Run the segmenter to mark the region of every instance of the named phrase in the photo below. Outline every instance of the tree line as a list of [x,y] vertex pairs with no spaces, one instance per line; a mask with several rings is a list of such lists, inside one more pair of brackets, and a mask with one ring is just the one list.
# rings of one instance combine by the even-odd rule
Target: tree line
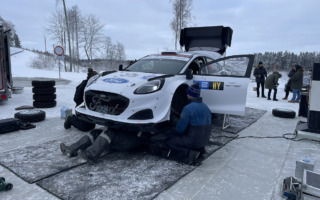
[[301,66],[306,70],[311,70],[313,66],[314,63],[320,63],[320,52],[301,52],[298,54],[292,52],[284,51],[286,52],[281,51],[279,52],[271,52],[259,53],[255,53],[255,58],[254,65],[257,66],[260,61],[262,61],[267,71],[271,72],[276,70],[279,71],[289,71],[292,64],[298,64]]
[[101,60],[107,60],[110,67],[114,67],[117,63],[125,61],[126,57],[124,44],[117,42],[112,42],[111,38],[103,33],[104,24],[99,19],[99,18],[91,14],[86,15],[81,12],[77,5],[72,6],[70,9],[65,7],[65,2],[63,1],[63,8],[58,0],[56,10],[49,19],[47,27],[45,29],[48,34],[55,42],[63,47],[69,54],[67,58],[70,64],[69,70],[68,70],[65,63],[65,71],[69,71],[73,71],[72,63],[80,64],[81,58],[81,54],[84,54],[87,60],[87,64],[91,67],[95,62],[96,59]]

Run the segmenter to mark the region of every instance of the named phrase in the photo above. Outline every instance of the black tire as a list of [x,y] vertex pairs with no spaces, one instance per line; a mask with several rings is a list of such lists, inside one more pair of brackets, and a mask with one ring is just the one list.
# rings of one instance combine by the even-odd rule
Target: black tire
[[272,114],[277,117],[286,118],[295,118],[296,114],[296,112],[292,110],[288,109],[276,108],[272,110]]
[[175,126],[180,118],[180,115],[184,106],[188,104],[190,102],[187,97],[186,93],[186,89],[189,87],[187,85],[183,85],[179,87],[174,94],[173,98],[172,98],[170,114],[170,123],[174,126]]
[[37,108],[51,108],[56,106],[57,102],[54,100],[52,101],[35,101],[33,102],[33,106]]
[[33,95],[33,99],[36,101],[52,101],[56,99],[56,94],[42,95],[35,95],[37,94]]
[[46,116],[45,112],[41,110],[24,110],[17,113],[15,113],[14,117],[21,120],[21,122],[25,123],[28,122],[32,123],[33,122],[39,122],[44,120]]
[[55,81],[51,80],[46,81],[34,80],[33,79],[32,84],[33,87],[46,88],[55,86]]
[[78,129],[84,132],[90,131],[91,130],[95,128],[95,124],[87,122],[87,121],[82,120],[79,118],[75,116],[72,116],[72,123],[71,121],[72,126],[73,126]]
[[5,178],[4,177],[0,177],[0,182],[5,182]]
[[33,89],[32,87],[32,92],[37,95],[51,95],[55,93],[56,92],[56,88],[54,87],[42,88],[44,87],[34,87]]
[[8,191],[12,189],[13,187],[14,186],[10,183],[6,183],[8,184],[5,184],[5,190]]

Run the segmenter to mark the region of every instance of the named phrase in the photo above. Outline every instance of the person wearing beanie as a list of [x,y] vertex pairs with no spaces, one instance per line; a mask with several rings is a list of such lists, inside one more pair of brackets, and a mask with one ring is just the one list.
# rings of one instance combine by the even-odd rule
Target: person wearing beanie
[[281,99],[286,100],[287,100],[289,95],[289,93],[291,90],[291,82],[290,77],[291,79],[294,75],[296,71],[295,66],[295,65],[294,63],[291,67],[291,69],[288,75],[289,79],[286,85],[285,86],[285,97]]
[[260,61],[258,65],[258,67],[257,65],[254,71],[254,76],[256,77],[257,89],[257,97],[259,97],[260,93],[259,94],[260,86],[261,84],[261,92],[262,96],[260,97],[266,98],[264,94],[264,89],[265,77],[267,77],[267,73],[264,67],[262,62]]
[[267,90],[268,89],[269,89],[268,94],[268,100],[271,100],[270,96],[271,94],[272,89],[274,90],[273,99],[273,101],[278,101],[277,97],[276,99],[277,91],[277,86],[279,85],[278,80],[278,79],[282,77],[282,76],[279,72],[275,71],[270,75],[266,78],[265,86]]
[[211,131],[211,112],[207,105],[202,102],[202,98],[200,96],[201,90],[198,82],[188,87],[186,91],[186,95],[190,101],[190,103],[184,107],[182,111],[181,116],[174,130],[166,134],[167,136],[164,142],[158,142],[160,143],[153,142],[150,146],[150,152],[163,157],[176,160],[181,161],[187,164],[191,164],[199,157],[200,153],[204,153],[204,147],[208,144]]

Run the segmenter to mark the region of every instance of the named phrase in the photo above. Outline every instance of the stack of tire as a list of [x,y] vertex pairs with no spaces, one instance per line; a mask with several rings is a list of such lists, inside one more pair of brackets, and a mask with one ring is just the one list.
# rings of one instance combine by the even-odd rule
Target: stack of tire
[[33,101],[33,106],[37,108],[51,108],[56,106],[56,93],[55,95],[56,90],[55,85],[55,81],[51,80],[46,81],[38,80],[33,80],[32,83],[33,88],[32,90],[34,94],[33,96],[34,102]]

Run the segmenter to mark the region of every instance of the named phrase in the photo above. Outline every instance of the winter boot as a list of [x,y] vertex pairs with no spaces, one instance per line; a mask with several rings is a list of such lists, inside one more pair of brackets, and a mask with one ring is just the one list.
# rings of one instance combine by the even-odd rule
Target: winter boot
[[171,150],[163,143],[159,143],[155,144],[150,144],[149,147],[149,151],[150,153],[164,158],[168,158],[170,154]]
[[271,90],[269,88],[268,95],[268,100],[271,100],[270,96],[271,94]]
[[198,159],[203,159],[207,158],[208,154],[204,146],[203,148],[201,148],[199,149],[200,153],[200,154]]
[[277,90],[274,90],[273,101],[278,101],[277,97],[276,99],[277,91]]
[[282,100],[287,100],[287,97],[283,97],[285,98],[282,98]]
[[75,143],[70,145],[70,146],[65,145],[64,143],[60,143],[60,149],[63,154],[69,156],[67,157],[72,157],[77,156],[77,151],[80,149],[84,150],[92,144],[90,137],[86,135],[81,138],[76,142]]
[[257,88],[257,97],[259,97],[259,90]]
[[66,129],[70,129],[72,124],[72,116],[68,116],[65,121],[64,124],[64,128]]
[[111,137],[110,136],[114,134],[108,131],[103,133],[93,142],[93,144],[85,150],[80,149],[78,152],[79,155],[83,158],[88,161],[89,164],[95,164],[98,159],[103,152],[108,148],[111,142]]
[[193,164],[200,155],[200,151],[190,150],[189,149],[188,155],[183,161],[184,163],[189,165]]

